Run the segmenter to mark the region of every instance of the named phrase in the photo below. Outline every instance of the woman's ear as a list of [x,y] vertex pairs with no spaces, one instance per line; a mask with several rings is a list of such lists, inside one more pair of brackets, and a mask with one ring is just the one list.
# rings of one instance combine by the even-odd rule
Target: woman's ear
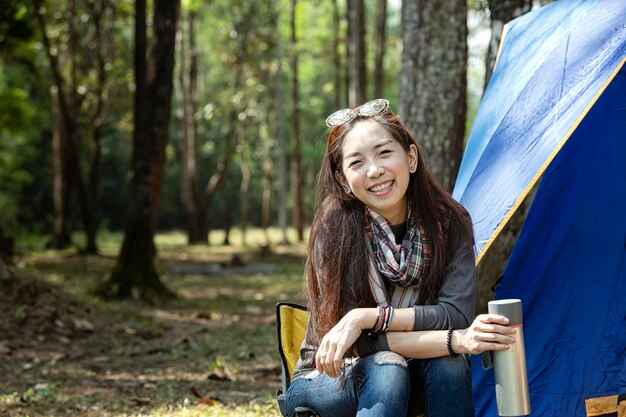
[[411,144],[407,153],[409,165],[409,169],[410,173],[412,173],[416,172],[418,165],[418,153],[417,146],[413,144]]
[[341,186],[343,189],[347,194],[351,194],[352,193],[350,188],[345,180],[345,179],[342,174],[340,174],[337,170],[335,173],[335,177],[337,181]]

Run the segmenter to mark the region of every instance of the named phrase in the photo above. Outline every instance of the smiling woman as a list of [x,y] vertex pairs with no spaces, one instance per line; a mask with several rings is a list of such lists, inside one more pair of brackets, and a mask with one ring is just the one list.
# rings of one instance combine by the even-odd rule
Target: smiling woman
[[337,111],[326,119],[329,130],[327,146],[317,185],[318,205],[311,229],[306,274],[310,317],[294,379],[284,399],[289,416],[296,407],[311,407],[321,416],[415,416],[419,411],[431,416],[471,416],[474,410],[469,363],[463,355],[492,350],[506,350],[513,339],[505,317],[490,315],[479,316],[473,323],[475,302],[475,273],[472,230],[469,215],[442,187],[428,168],[420,148],[411,133],[391,110],[387,100],[377,99],[356,108]]

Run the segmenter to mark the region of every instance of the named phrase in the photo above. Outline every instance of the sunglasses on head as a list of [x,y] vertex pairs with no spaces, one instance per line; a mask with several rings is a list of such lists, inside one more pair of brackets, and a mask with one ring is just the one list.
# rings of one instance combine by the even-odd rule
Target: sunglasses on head
[[326,125],[329,127],[335,127],[340,126],[352,120],[358,116],[370,117],[385,112],[389,107],[389,101],[385,99],[376,99],[367,102],[364,104],[353,109],[348,108],[336,111],[326,118]]

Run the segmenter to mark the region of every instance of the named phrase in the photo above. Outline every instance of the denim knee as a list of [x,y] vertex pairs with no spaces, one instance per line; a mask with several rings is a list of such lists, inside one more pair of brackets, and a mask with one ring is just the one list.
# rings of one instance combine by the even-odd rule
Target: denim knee
[[446,356],[448,357],[434,358],[423,361],[424,368],[424,372],[432,383],[445,384],[453,384],[467,381],[471,376],[468,360],[464,356],[454,357]]
[[396,381],[399,383],[404,381],[409,382],[409,373],[407,361],[401,356],[394,352],[380,351],[364,359],[363,369],[367,369],[367,375],[370,380],[380,380],[381,384],[380,390],[384,390],[385,386],[394,385],[389,383],[390,379]]
[[409,392],[410,388],[410,379],[407,361],[404,357],[393,352],[385,351],[381,351],[365,358],[361,359],[363,372],[359,372],[358,380],[363,383],[365,378],[368,385],[383,395],[389,394],[394,395],[400,394],[402,396]]
[[359,405],[358,416],[405,416],[411,389],[409,368],[406,359],[394,352],[381,351],[360,360],[359,364],[355,369],[355,377],[358,385]]

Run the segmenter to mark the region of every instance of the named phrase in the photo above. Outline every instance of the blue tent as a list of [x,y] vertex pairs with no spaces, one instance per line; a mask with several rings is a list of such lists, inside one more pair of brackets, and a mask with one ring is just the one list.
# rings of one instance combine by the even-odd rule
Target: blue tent
[[[496,299],[521,298],[524,306],[524,326],[532,416],[574,416],[603,415],[616,410],[619,395],[626,395],[626,66],[626,0],[561,0],[513,20],[506,27],[495,71],[486,90],[471,132],[453,195],[468,209],[474,221],[477,257],[481,257],[536,182],[541,180],[519,239],[508,262]],[[484,371],[476,357],[472,359],[477,416],[497,416],[494,388],[493,371]]]

